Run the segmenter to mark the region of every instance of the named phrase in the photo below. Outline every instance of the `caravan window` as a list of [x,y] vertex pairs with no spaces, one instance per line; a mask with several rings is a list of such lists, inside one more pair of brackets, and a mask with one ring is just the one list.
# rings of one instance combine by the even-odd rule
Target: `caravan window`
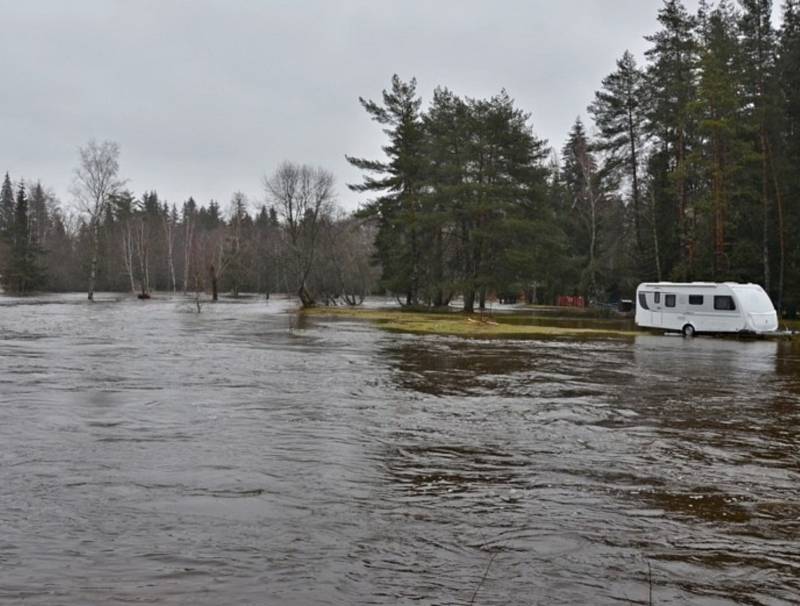
[[689,295],[689,304],[692,305],[703,305],[704,301],[704,299],[703,295]]
[[721,296],[714,296],[714,310],[727,310],[731,311],[736,310],[736,306],[732,296],[723,295]]
[[676,295],[674,294],[666,294],[665,297],[665,306],[668,307],[675,307],[676,303]]
[[654,295],[654,303],[660,303],[660,292],[655,292]]
[[649,309],[646,298],[646,293],[642,292],[640,292],[638,296],[639,304],[641,308],[647,310]]

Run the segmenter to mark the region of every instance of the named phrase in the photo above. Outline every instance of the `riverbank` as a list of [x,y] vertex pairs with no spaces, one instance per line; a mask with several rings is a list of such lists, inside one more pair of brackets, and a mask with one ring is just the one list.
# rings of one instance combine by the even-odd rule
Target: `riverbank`
[[300,311],[304,317],[363,320],[375,323],[385,330],[417,334],[432,334],[484,339],[499,338],[532,338],[551,337],[614,339],[629,339],[642,333],[634,329],[629,321],[617,320],[589,319],[576,322],[574,317],[561,318],[538,314],[534,311],[497,313],[489,315],[467,314],[453,311],[429,312],[383,309],[370,309],[337,307],[333,308],[319,307]]

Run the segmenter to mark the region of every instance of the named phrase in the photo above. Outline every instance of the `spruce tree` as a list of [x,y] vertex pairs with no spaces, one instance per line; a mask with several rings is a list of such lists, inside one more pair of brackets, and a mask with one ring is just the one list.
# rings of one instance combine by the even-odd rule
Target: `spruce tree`
[[33,238],[39,247],[45,247],[50,220],[48,205],[49,197],[42,186],[41,182],[37,181],[36,185],[30,190],[29,205],[30,227]]
[[605,219],[606,195],[601,181],[602,177],[595,158],[591,151],[591,145],[582,122],[579,117],[574,123],[562,152],[563,162],[560,174],[566,196],[566,202],[568,206],[567,221],[573,253],[580,258],[583,269],[580,286],[582,293],[593,299],[597,299],[601,293],[598,259],[603,243],[601,243],[601,227]]
[[15,207],[13,188],[8,171],[6,172],[0,192],[0,238],[7,237],[14,223]]
[[0,192],[0,279],[7,270],[7,266],[11,248],[11,231],[14,221],[14,196],[12,184],[8,173],[6,173]]
[[13,222],[9,230],[10,249],[8,257],[3,273],[3,285],[6,290],[19,294],[26,294],[33,290],[42,286],[43,280],[43,272],[39,264],[40,251],[31,233],[29,212],[27,195],[24,183],[21,182],[18,188],[14,211]]

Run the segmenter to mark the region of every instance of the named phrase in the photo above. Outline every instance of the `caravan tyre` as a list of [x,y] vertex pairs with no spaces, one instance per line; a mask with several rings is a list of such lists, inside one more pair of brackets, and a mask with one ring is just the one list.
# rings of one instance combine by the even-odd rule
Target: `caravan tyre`
[[693,337],[695,334],[695,329],[691,324],[687,324],[683,326],[682,331],[683,336],[688,337]]

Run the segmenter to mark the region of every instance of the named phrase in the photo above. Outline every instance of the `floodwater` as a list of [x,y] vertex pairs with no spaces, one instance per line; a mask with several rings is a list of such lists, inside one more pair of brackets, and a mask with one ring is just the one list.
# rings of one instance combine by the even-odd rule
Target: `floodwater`
[[0,298],[0,603],[48,605],[117,604],[567,604],[797,604],[800,599],[800,350],[799,343],[646,336],[628,340],[572,340],[478,341],[393,334],[355,321],[298,321],[285,300],[251,300],[205,305],[199,316],[188,302],[165,300],[88,303],[73,295],[27,300]]

